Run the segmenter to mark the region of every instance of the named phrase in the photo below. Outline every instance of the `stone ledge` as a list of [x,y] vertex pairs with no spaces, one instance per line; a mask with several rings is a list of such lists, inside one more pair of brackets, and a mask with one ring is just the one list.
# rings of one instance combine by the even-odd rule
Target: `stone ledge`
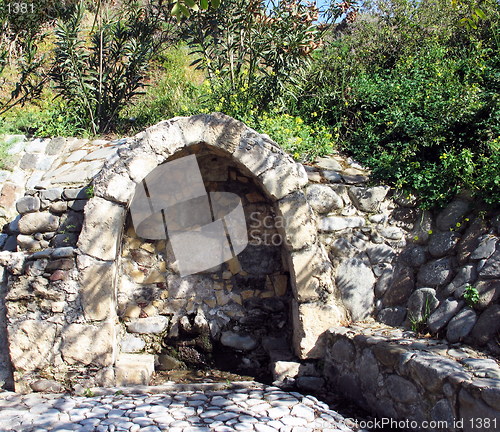
[[[361,323],[346,327],[336,327],[329,330],[327,335],[324,374],[329,388],[342,393],[349,399],[354,399],[375,415],[403,420],[447,421],[450,426],[442,430],[473,431],[471,419],[480,418],[490,418],[492,427],[479,430],[494,431],[494,419],[500,425],[500,368],[497,360],[489,358],[465,345],[451,344],[444,341],[418,338],[411,332],[374,323]],[[453,421],[464,420],[463,427],[452,428]]]

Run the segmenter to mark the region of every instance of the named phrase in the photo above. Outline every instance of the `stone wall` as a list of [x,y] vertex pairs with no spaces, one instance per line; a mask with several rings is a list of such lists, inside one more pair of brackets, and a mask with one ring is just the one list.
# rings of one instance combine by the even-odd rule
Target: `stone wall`
[[[184,360],[195,364],[213,349],[231,349],[249,369],[263,369],[268,361],[276,380],[299,379],[304,387],[317,388],[323,384],[321,366],[328,345],[328,362],[336,363],[328,328],[360,321],[412,328],[453,343],[465,342],[498,356],[500,256],[499,210],[478,209],[463,196],[435,215],[417,208],[415,198],[402,196],[384,186],[371,186],[368,171],[351,160],[337,155],[319,159],[309,166],[297,164],[270,139],[223,115],[215,115],[173,119],[159,124],[134,137],[113,142],[64,139],[21,141],[14,146],[13,171],[0,173],[4,180],[0,198],[5,224],[0,240],[4,250],[0,257],[5,276],[0,307],[0,331],[6,327],[17,390],[28,391],[44,378],[59,381],[70,389],[118,383],[146,382],[153,369],[175,364],[172,348],[182,353]],[[128,211],[136,187],[155,168],[172,159],[196,154],[207,191],[236,192],[243,201],[250,244],[237,258],[209,271],[181,278],[168,242],[140,239],[134,231]],[[468,284],[478,289],[479,301],[468,307],[463,296]],[[330,383],[338,378],[327,372]]]
[[413,430],[486,431],[496,431],[500,422],[500,368],[495,360],[485,358],[481,353],[464,346],[451,345],[442,340],[422,339],[415,338],[413,333],[382,325],[361,324],[345,328],[332,328],[329,333],[323,373],[329,388],[362,406],[381,419],[397,419],[400,427]]
[[[420,210],[414,197],[403,197],[383,186],[363,186],[368,180],[366,172],[349,168],[354,175],[346,176],[346,160],[342,158],[319,160],[313,167],[307,167],[310,183],[306,190],[307,200],[317,215],[320,240],[328,251],[335,274],[336,288],[352,322],[370,318],[394,326],[403,326],[444,338],[453,343],[462,342],[481,347],[496,355],[500,354],[499,338],[500,324],[500,213],[498,209],[480,209],[465,197],[458,197],[443,209],[434,213]],[[477,302],[469,304],[464,297],[465,290],[475,288],[479,297]]]

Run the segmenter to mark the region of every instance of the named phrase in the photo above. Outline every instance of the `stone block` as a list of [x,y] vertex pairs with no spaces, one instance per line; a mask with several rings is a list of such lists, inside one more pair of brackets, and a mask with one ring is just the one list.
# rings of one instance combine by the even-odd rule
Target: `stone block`
[[116,386],[149,385],[154,369],[154,355],[146,354],[120,354],[117,359],[115,368]]
[[471,332],[470,337],[471,341],[476,345],[483,346],[497,334],[500,329],[500,305],[496,304],[487,308],[480,316]]
[[68,188],[63,190],[62,197],[63,199],[68,201],[77,200],[85,200],[89,198],[89,195],[87,191],[87,190],[86,186],[85,188]]
[[319,227],[320,231],[325,232],[333,232],[343,230],[349,228],[359,228],[365,226],[365,219],[361,217],[355,216],[348,217],[336,216],[332,216],[328,217],[324,217],[320,219]]
[[158,162],[155,156],[145,153],[143,154],[136,155],[129,161],[127,161],[130,178],[136,183],[140,182],[152,171],[158,166]]
[[430,288],[420,288],[413,292],[409,298],[407,306],[408,312],[408,316],[409,320],[420,322],[427,319],[437,307],[439,303],[438,299],[436,297],[436,293],[434,289]]
[[419,395],[416,386],[410,381],[397,375],[389,375],[385,381],[385,385],[389,393],[394,401],[398,403],[402,403],[407,404],[415,402],[419,399]]
[[114,284],[115,266],[113,262],[101,262],[96,260],[92,260],[92,264],[85,268],[80,270],[79,277],[81,287],[80,290],[80,296],[81,302],[85,316],[88,320],[99,321],[107,319],[113,316],[115,312],[115,301]]
[[259,177],[263,185],[265,191],[274,199],[280,199],[306,185],[308,181],[307,175],[302,165],[294,163],[286,158],[281,156],[274,168],[264,172]]
[[316,245],[311,248],[300,251],[292,252],[290,255],[290,263],[289,267],[291,274],[292,290],[296,299],[300,302],[304,302],[316,300],[319,298],[320,293],[318,292],[320,287],[319,281],[317,277],[321,267],[320,263],[318,260],[318,246]]
[[138,337],[133,335],[128,334],[122,339],[121,344],[121,352],[126,353],[136,353],[141,351],[145,347],[145,343],[144,340]]
[[123,207],[99,197],[92,198],[85,208],[85,217],[83,227],[78,242],[78,246],[81,252],[102,260],[114,260],[117,255],[117,244],[120,239],[125,219],[126,211]]
[[343,206],[343,201],[341,197],[330,187],[326,185],[320,184],[315,184],[307,187],[306,193],[307,197],[307,201],[314,211],[321,214],[330,212],[330,211],[342,208]]
[[165,316],[151,316],[153,317],[139,318],[134,319],[127,324],[127,328],[128,332],[132,333],[147,334],[159,334],[163,332],[168,328],[169,318]]
[[377,316],[378,321],[390,326],[397,327],[402,325],[406,317],[407,312],[405,307],[401,306],[390,307],[381,309]]
[[16,202],[16,210],[21,214],[30,213],[38,211],[40,208],[40,199],[37,197],[29,196],[25,196],[21,198]]
[[336,280],[336,284],[340,294],[341,299],[350,316],[353,321],[363,320],[372,313],[374,306],[374,291],[375,277],[370,267],[364,261],[356,257],[345,259],[341,262],[337,269]]
[[312,245],[316,239],[316,229],[312,222],[314,218],[314,216],[303,192],[297,191],[278,201],[278,207],[280,214],[283,219],[283,229],[285,237],[285,246],[291,250],[299,250]]
[[479,276],[485,279],[500,279],[500,243],[498,243],[495,252],[487,260],[484,265],[479,271]]
[[105,198],[112,201],[123,204],[126,204],[130,202],[135,192],[135,188],[136,184],[130,179],[128,175],[115,174],[107,178],[104,184],[98,185],[104,190],[100,190],[95,194],[100,195]]
[[116,344],[116,331],[115,326],[111,323],[104,323],[99,325],[79,324],[71,324],[62,330],[62,336],[61,353],[64,359],[68,364],[101,366],[104,367],[111,366],[114,360],[114,351]]
[[293,344],[296,355],[302,359],[312,359],[323,358],[325,353],[327,332],[329,328],[340,324],[345,318],[345,314],[341,307],[334,304],[325,305],[314,303],[307,303],[299,304],[294,300],[292,305],[293,327]]
[[452,258],[448,257],[440,258],[429,262],[422,266],[418,272],[417,277],[418,282],[424,286],[435,287],[444,285],[450,282],[453,276],[453,263]]
[[9,327],[9,348],[12,364],[15,370],[19,371],[30,372],[45,368],[52,364],[54,360],[57,347],[56,340],[57,329],[55,324],[46,321],[34,320],[25,320],[17,327]]
[[354,363],[356,351],[354,346],[352,342],[344,338],[340,338],[333,343],[328,349],[329,357],[336,362],[350,364]]
[[250,351],[256,348],[258,344],[256,339],[250,335],[246,335],[240,334],[230,331],[222,332],[220,341],[222,345],[229,347],[236,350],[243,351]]
[[461,238],[457,233],[453,232],[440,232],[431,234],[428,246],[429,253],[435,258],[439,258],[452,253],[452,252]]
[[31,234],[39,232],[51,232],[56,231],[59,225],[59,217],[55,216],[48,212],[37,212],[35,213],[31,213],[25,214],[20,218],[19,223],[19,231],[23,234]]
[[382,202],[385,198],[390,188],[386,186],[378,186],[376,187],[367,188],[363,187],[353,187],[349,188],[349,195],[353,203],[357,209],[365,212],[374,213],[378,211]]
[[444,327],[455,315],[461,308],[463,303],[455,299],[451,298],[448,298],[442,302],[436,310],[432,313],[427,321],[427,325],[429,329],[432,333],[436,333]]

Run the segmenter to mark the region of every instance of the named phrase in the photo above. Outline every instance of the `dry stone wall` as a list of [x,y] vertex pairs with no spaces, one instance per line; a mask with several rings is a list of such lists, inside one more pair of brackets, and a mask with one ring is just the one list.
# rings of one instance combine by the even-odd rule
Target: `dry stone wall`
[[[217,114],[167,120],[136,136],[112,142],[62,139],[24,141],[18,139],[11,151],[13,170],[1,172],[0,209],[5,226],[0,237],[4,295],[0,304],[0,329],[7,329],[10,355],[0,357],[0,364],[13,363],[16,388],[28,392],[41,379],[57,380],[68,388],[147,381],[154,368],[167,368],[176,364],[164,341],[185,351],[188,360],[204,361],[192,351],[232,348],[249,369],[262,368],[269,361],[276,381],[301,382],[303,387],[317,388],[325,384],[320,364],[331,341],[328,328],[360,321],[424,330],[451,343],[469,343],[497,356],[500,319],[500,221],[498,209],[479,209],[466,197],[459,197],[446,208],[434,214],[418,209],[416,200],[370,182],[369,171],[339,154],[320,159],[308,166],[297,164],[267,137],[226,116]],[[134,231],[128,211],[136,186],[157,167],[173,159],[195,154],[208,191],[236,192],[243,200],[250,245],[237,258],[209,271],[181,278],[169,242],[140,239]],[[463,295],[475,287],[479,300],[469,305]],[[255,325],[265,321],[267,329]],[[6,336],[0,342],[7,346]]]

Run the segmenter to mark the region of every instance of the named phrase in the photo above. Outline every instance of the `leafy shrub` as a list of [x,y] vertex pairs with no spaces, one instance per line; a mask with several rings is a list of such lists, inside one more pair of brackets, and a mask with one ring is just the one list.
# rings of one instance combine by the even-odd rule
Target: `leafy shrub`
[[498,143],[500,138],[500,106],[498,96],[500,90],[499,59],[499,6],[484,1],[487,20],[479,21],[475,30],[465,28],[461,23],[465,12],[445,2],[415,2],[411,0],[377,0],[371,9],[364,9],[357,22],[330,36],[330,42],[319,56],[309,75],[308,85],[294,108],[305,118],[315,112],[341,135],[339,144],[361,162],[372,168],[374,177],[419,196],[423,208],[443,205],[458,192],[468,190],[477,198],[494,205],[500,201],[500,179]]
[[[180,45],[168,49],[161,57],[157,70],[158,80],[153,79],[149,82],[144,95],[137,99],[135,103],[124,111],[125,116],[133,119],[134,128],[141,128],[149,126],[167,118],[183,115],[190,115],[196,113],[201,87],[196,83],[204,79],[189,67],[192,58],[186,53],[187,47]],[[155,73],[150,73],[153,78]]]
[[89,42],[83,37],[84,29],[82,25],[84,10],[82,3],[68,20],[58,22],[56,33],[55,67],[52,74],[59,95],[72,103],[73,108],[77,110],[94,134],[98,132],[102,133],[112,129],[120,111],[137,95],[141,93],[149,62],[161,45],[155,38],[157,27],[156,22],[150,20],[146,8],[131,2],[107,17],[100,9],[96,12],[96,25],[92,27]]
[[273,107],[285,107],[290,99],[294,98],[303,84],[303,70],[309,66],[312,52],[319,46],[320,42],[318,27],[313,23],[317,16],[317,9],[311,4],[306,5],[297,0],[288,0],[279,2],[259,0],[232,0],[222,2],[219,8],[207,12],[194,14],[185,31],[185,36],[194,54],[198,57],[193,64],[206,71],[209,86],[206,104],[211,109],[215,109],[240,118],[250,112],[262,112]]
[[314,160],[318,156],[322,156],[331,153],[333,149],[333,144],[332,137],[327,128],[319,123],[312,125],[306,124],[301,117],[295,117],[288,114],[270,113],[272,114],[264,114],[256,120],[254,127],[262,133],[266,133],[297,160],[305,162]]

